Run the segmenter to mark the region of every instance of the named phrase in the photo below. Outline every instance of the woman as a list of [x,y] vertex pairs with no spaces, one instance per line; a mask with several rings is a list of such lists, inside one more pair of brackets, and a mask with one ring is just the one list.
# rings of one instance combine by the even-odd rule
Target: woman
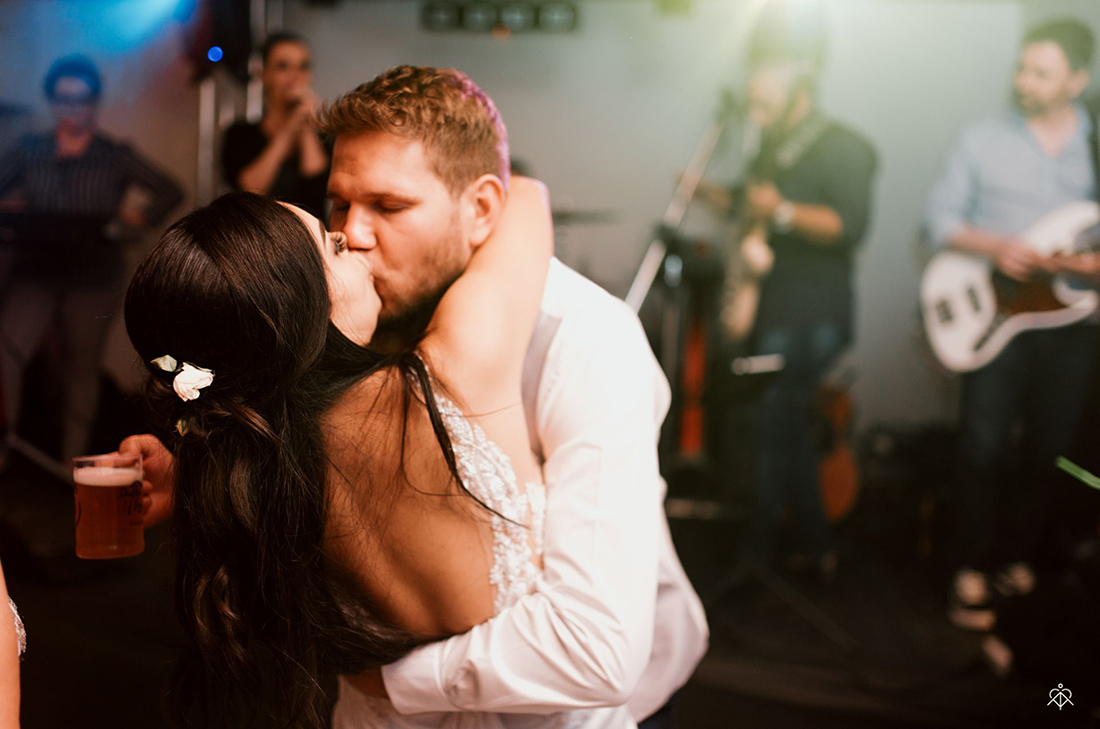
[[[537,183],[515,179],[501,221],[439,304],[427,333],[414,350],[386,357],[367,349],[381,303],[369,282],[366,258],[306,213],[245,192],[228,195],[176,223],[138,270],[127,294],[126,319],[131,339],[150,370],[150,398],[166,423],[177,464],[173,532],[179,556],[177,606],[188,638],[171,697],[179,712],[202,726],[326,726],[338,676],[390,662],[420,643],[469,629],[528,592],[539,566],[542,502],[540,471],[530,451],[519,391],[523,357],[537,314],[553,242],[545,194]],[[416,726],[364,697],[341,725]],[[498,726],[491,717],[464,716],[462,726]]]
[[316,130],[309,121],[318,100],[312,90],[312,54],[309,46],[302,37],[286,31],[270,35],[262,48],[262,80],[264,103],[263,115],[259,123],[238,122],[229,127],[223,140],[222,164],[225,181],[236,189],[271,195],[278,199],[304,208],[316,216],[323,213],[330,158]]

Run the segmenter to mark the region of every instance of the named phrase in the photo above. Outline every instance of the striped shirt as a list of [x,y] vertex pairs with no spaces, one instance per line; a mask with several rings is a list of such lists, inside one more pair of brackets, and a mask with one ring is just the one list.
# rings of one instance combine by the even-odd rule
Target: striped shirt
[[[182,190],[172,178],[142,157],[128,145],[116,142],[98,134],[93,137],[85,153],[79,157],[59,158],[54,134],[26,134],[0,158],[0,198],[15,197],[25,202],[29,212],[68,215],[101,216],[106,219],[116,216],[126,193],[133,185],[142,188],[150,195],[144,216],[150,226],[161,222],[182,199]],[[81,248],[71,247],[60,263],[55,252],[33,250],[33,246],[19,246],[23,273],[47,273],[46,268],[56,272],[60,266],[84,273],[100,280],[106,274],[121,271],[119,243],[98,235],[97,240],[88,240]]]

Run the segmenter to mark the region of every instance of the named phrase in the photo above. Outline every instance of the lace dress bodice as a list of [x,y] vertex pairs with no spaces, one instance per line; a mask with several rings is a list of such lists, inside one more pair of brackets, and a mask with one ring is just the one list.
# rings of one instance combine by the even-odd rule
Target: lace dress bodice
[[[545,509],[545,487],[541,484],[530,484],[520,487],[510,459],[496,443],[489,439],[478,425],[470,421],[452,401],[436,392],[435,401],[451,440],[458,472],[466,489],[497,513],[490,518],[493,540],[493,559],[489,579],[495,590],[494,615],[531,592],[539,573],[534,561],[541,556]],[[340,693],[334,714],[333,729],[363,729],[381,727],[396,729],[444,728],[451,729],[569,729],[585,725],[586,710],[546,715],[460,713],[403,715],[397,713],[388,701],[367,697],[341,680]]]
[[14,622],[18,651],[21,655],[25,651],[26,645],[26,634],[23,623],[14,602],[9,597],[9,605]]
[[493,536],[493,562],[488,579],[495,589],[494,615],[530,592],[538,575],[533,559],[541,556],[545,508],[545,490],[542,484],[529,484],[520,489],[510,460],[498,445],[487,438],[481,428],[468,420],[455,404],[441,395],[436,395],[436,403],[451,439],[458,471],[463,483],[470,492],[495,512],[490,519]]

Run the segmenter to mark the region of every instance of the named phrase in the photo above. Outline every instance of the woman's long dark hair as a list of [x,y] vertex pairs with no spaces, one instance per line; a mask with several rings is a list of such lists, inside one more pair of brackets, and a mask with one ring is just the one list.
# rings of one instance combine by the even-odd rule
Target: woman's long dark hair
[[[177,559],[176,600],[187,641],[168,696],[172,714],[185,727],[326,727],[329,723],[337,676],[394,661],[415,646],[414,637],[384,622],[365,605],[348,576],[324,559],[323,544],[328,506],[327,467],[320,415],[355,384],[384,368],[396,368],[405,387],[406,408],[418,385],[451,472],[461,487],[450,443],[431,394],[431,383],[421,360],[412,351],[387,357],[351,343],[329,322],[330,306],[322,259],[308,230],[293,213],[272,200],[248,193],[230,193],[174,223],[136,272],[126,296],[127,332],[149,371],[147,394],[163,438],[176,456],[176,489],[172,533]],[[172,389],[173,376],[150,362],[163,355],[214,371],[214,381],[196,400],[184,402]]]

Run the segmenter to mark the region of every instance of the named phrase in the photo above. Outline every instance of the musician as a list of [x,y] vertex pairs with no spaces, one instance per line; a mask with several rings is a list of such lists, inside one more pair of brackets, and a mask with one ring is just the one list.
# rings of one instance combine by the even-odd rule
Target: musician
[[[948,616],[959,627],[987,631],[994,622],[992,587],[1003,595],[1030,593],[1035,580],[1033,564],[1044,528],[1044,493],[1051,485],[1055,458],[1068,449],[1085,401],[1096,347],[1097,327],[1091,322],[1058,329],[1026,332],[1016,337],[992,363],[962,378],[960,462],[954,491],[953,548],[956,570],[949,599]],[[1014,79],[1015,108],[973,124],[962,133],[929,197],[925,225],[932,243],[987,257],[1001,273],[1020,281],[1080,268],[1086,259],[1045,259],[1018,237],[1034,222],[1067,203],[1095,198],[1097,180],[1088,145],[1093,122],[1077,100],[1087,86],[1094,39],[1087,26],[1070,19],[1037,25],[1025,34]],[[994,471],[1011,452],[1016,421],[1024,420],[1023,477],[1018,484],[996,476]]]
[[[58,325],[63,361],[60,387],[63,401],[61,451],[65,459],[85,452],[98,401],[99,359],[113,311],[118,303],[124,270],[123,241],[162,220],[183,198],[176,182],[126,144],[109,139],[96,128],[102,82],[96,66],[84,56],[68,56],[55,61],[45,77],[44,90],[57,125],[49,133],[25,135],[0,158],[0,199],[12,198],[4,209],[56,215],[55,227],[18,242],[9,282],[0,289],[0,362],[8,427],[14,431],[19,408],[23,374],[53,323]],[[102,218],[103,226],[85,235],[68,235],[62,228],[74,226],[75,215],[83,220]],[[126,195],[134,186],[145,191],[148,204],[128,204]],[[0,462],[5,461],[4,439],[0,438]]]
[[262,81],[264,96],[264,110],[260,123],[235,122],[227,131],[222,146],[222,164],[225,181],[233,188],[271,195],[279,200],[297,205],[323,218],[330,161],[328,151],[310,120],[318,101],[312,89],[312,52],[306,41],[296,34],[284,31],[270,35],[262,47]]
[[815,88],[821,45],[803,42],[799,33],[779,32],[794,43],[775,38],[776,32],[759,29],[750,44],[747,92],[750,120],[762,130],[761,146],[742,194],[704,185],[701,190],[715,204],[734,209],[743,195],[743,217],[764,227],[773,260],[770,271],[762,280],[759,307],[749,346],[758,354],[782,354],[786,365],[762,394],[757,424],[754,534],[745,556],[751,561],[766,562],[772,560],[774,533],[786,510],[791,514],[795,540],[788,566],[804,566],[827,580],[836,569],[836,557],[822,507],[818,471],[820,460],[816,401],[821,378],[852,338],[854,253],[868,226],[876,151],[862,135],[828,118],[817,108]]

